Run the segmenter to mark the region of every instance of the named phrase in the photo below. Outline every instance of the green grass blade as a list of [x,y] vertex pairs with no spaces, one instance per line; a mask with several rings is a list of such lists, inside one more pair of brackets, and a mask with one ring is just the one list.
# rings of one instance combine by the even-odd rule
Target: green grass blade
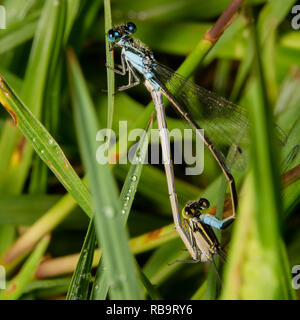
[[[137,189],[144,164],[150,138],[150,133],[152,128],[153,120],[152,116],[145,131],[141,137],[136,151],[134,157],[135,162],[131,165],[122,188],[119,200],[121,205],[122,224],[125,226],[130,212]],[[103,262],[101,261],[97,271],[96,276],[91,295],[90,299],[95,300],[100,300],[105,299],[109,288],[104,267],[103,266]]]
[[6,223],[5,225],[0,225],[0,256],[10,247],[14,240],[16,235],[16,231],[14,226]]
[[87,214],[91,217],[90,199],[89,192],[76,173],[66,158],[63,152],[57,143],[44,127],[35,117],[32,113],[22,102],[16,95],[3,78],[0,78],[0,102],[13,117],[17,126],[28,140],[33,146],[37,153],[53,172],[64,186],[76,200]]
[[6,290],[0,295],[0,299],[7,300],[14,300],[19,298],[22,294],[25,287],[32,279],[34,275],[36,269],[42,257],[46,250],[50,240],[50,236],[48,235],[42,238],[32,253],[26,261],[19,272],[15,278],[10,281]]
[[93,202],[95,207],[95,222],[97,238],[103,251],[104,264],[107,269],[107,275],[110,286],[110,297],[113,299],[137,299],[141,297],[140,289],[133,258],[128,245],[128,237],[125,229],[121,222],[121,219],[117,188],[111,171],[107,164],[103,165],[98,165],[95,158],[97,149],[96,142],[96,135],[98,127],[93,105],[80,69],[74,54],[70,51],[68,51],[69,80],[71,93],[79,135],[79,142],[83,159],[87,172],[91,189]]
[[[107,124],[107,129],[111,129],[113,120],[114,108],[114,104],[115,82],[115,74],[113,70],[109,69],[107,69],[107,79],[108,101]],[[112,20],[111,15],[110,0],[104,0],[104,9],[105,27],[105,31],[106,55],[106,65],[112,68],[114,67],[114,63],[113,52],[109,51],[109,43],[106,36],[108,30],[112,28]],[[110,140],[110,136],[109,134],[107,138],[108,143],[108,145]]]
[[85,300],[88,298],[89,282],[90,284],[92,264],[96,239],[95,229],[93,219],[91,219],[83,245],[81,251],[79,260],[75,271],[72,277],[71,283],[68,290],[67,296],[66,300]]
[[10,25],[8,29],[1,33],[0,44],[0,54],[11,50],[20,45],[24,43],[33,37],[37,27],[38,16],[40,15],[40,10],[37,11],[24,18],[24,20],[18,21],[12,25]]
[[[31,226],[42,217],[49,210],[58,205],[59,201],[65,197],[59,195],[45,194],[39,196],[26,194],[26,195],[0,197],[0,218],[1,224],[16,225]],[[87,227],[88,218],[82,211],[79,207],[66,220],[66,221],[61,224],[65,228],[77,228],[79,229],[81,225],[83,229]],[[65,210],[67,209],[61,206],[59,210]],[[49,232],[52,230],[48,230]]]
[[137,269],[138,267],[139,276],[144,287],[149,296],[152,300],[161,300],[162,298],[156,287],[152,284],[138,264],[139,263],[136,263]]
[[[235,227],[232,246],[228,259],[229,263],[226,267],[225,282],[222,298],[227,299],[291,299],[294,295],[291,285],[290,273],[287,269],[288,262],[286,256],[285,249],[282,243],[280,228],[282,221],[282,208],[279,177],[278,152],[275,148],[273,137],[272,116],[267,95],[264,75],[261,63],[261,53],[256,34],[256,30],[253,28],[254,40],[254,46],[256,53],[256,72],[248,89],[247,94],[249,95],[247,100],[250,112],[250,117],[252,124],[252,160],[253,170],[250,175],[245,186],[243,199],[240,207],[239,218]],[[251,281],[246,281],[247,277],[251,277]]]
[[35,299],[43,299],[43,298],[47,299],[52,298],[59,297],[67,292],[69,284],[70,284],[70,278],[57,278],[59,279],[41,280],[36,280],[29,283],[25,287],[23,291],[23,296],[22,294],[21,299],[25,299],[29,296],[31,296]]
[[[61,44],[63,39],[66,11],[66,0],[60,1],[60,5],[55,5],[55,2],[49,0],[45,2],[35,35],[26,71],[22,93],[22,98],[24,102],[38,119],[40,119],[43,101],[47,86],[48,77],[51,73],[51,66],[56,65],[57,61],[57,56],[61,48]],[[31,160],[33,152],[32,147],[26,141],[22,141],[21,133],[16,130],[11,136],[14,141],[18,136],[19,141],[23,146],[21,151],[17,149],[16,152],[19,152],[21,159],[12,166],[9,166],[6,175],[0,178],[0,186],[5,185],[5,192],[16,194],[22,191],[31,163]]]

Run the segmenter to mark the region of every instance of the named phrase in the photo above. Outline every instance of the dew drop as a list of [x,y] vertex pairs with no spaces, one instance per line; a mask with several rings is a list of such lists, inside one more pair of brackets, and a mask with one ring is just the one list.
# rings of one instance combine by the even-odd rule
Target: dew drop
[[106,217],[111,218],[114,216],[114,212],[113,208],[109,206],[105,206],[104,209],[104,215],[105,213]]
[[123,215],[127,212],[123,209],[121,212],[122,214]]
[[131,180],[134,181],[138,180],[136,179],[138,178],[134,175],[135,176],[132,176]]

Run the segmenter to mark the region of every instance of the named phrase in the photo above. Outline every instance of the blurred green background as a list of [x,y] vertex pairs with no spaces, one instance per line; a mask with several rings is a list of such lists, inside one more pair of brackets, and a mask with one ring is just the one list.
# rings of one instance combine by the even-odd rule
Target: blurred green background
[[[143,85],[114,95],[110,87],[107,95],[106,45],[105,27],[110,25],[110,5],[113,26],[132,20],[138,27],[135,36],[152,49],[157,60],[175,70],[203,43],[201,39],[229,4],[230,0],[189,0],[115,1],[61,0],[8,0],[0,2],[6,9],[6,30],[0,30],[0,72],[4,82],[16,93],[16,97],[8,96],[8,106],[4,103],[7,90],[3,89],[1,102],[8,110],[24,103],[33,114],[18,113],[18,127],[14,126],[9,113],[4,108],[0,108],[0,264],[7,269],[8,291],[0,290],[0,297],[11,299],[53,299],[70,297],[71,278],[81,250],[81,260],[72,281],[78,281],[80,290],[73,284],[73,299],[106,299],[108,286],[102,264],[98,268],[99,254],[97,250],[92,263],[95,240],[102,232],[96,220],[96,235],[88,228],[91,206],[87,191],[76,175],[82,178],[89,167],[89,159],[84,160],[82,142],[89,135],[85,119],[97,122],[98,129],[108,127],[107,120],[113,118],[112,127],[118,136],[119,121],[127,120],[129,128],[145,128],[150,118],[145,107],[152,99]],[[127,225],[132,251],[136,255],[138,280],[143,284],[137,296],[128,287],[128,295],[109,291],[109,297],[129,298],[200,299],[298,299],[300,293],[292,288],[292,267],[300,264],[299,171],[300,155],[300,30],[293,29],[291,22],[295,15],[290,12],[297,1],[281,1],[245,0],[234,20],[212,47],[203,52],[192,71],[194,82],[248,108],[251,126],[247,155],[247,170],[232,172],[237,182],[240,201],[238,218],[233,227],[222,235],[222,241],[228,251],[228,262],[218,267],[224,283],[221,290],[212,269],[206,264],[168,264],[178,259],[189,259],[183,244],[174,231],[163,165],[147,165],[134,167],[118,164],[111,169],[111,176],[105,170],[98,176],[104,189],[116,183],[120,192],[129,186],[128,171],[138,170],[138,179]],[[176,186],[180,208],[189,200],[207,197],[212,207],[218,205],[217,214],[221,215],[224,199],[229,199],[228,190],[217,164],[206,149],[204,173],[200,176],[185,176],[183,165],[175,165]],[[45,136],[45,131],[37,126],[34,119],[38,119],[58,144],[75,170],[72,174],[58,162],[52,165],[56,157],[61,157],[57,149],[44,156],[44,149],[33,153],[32,144],[37,151],[36,138]],[[97,204],[95,190],[97,179],[88,186],[92,193],[95,207],[101,211],[101,203],[118,201],[115,195],[105,197]],[[169,109],[167,113],[169,129],[184,128],[184,123]],[[287,136],[285,145],[276,144],[273,125],[275,121]],[[127,77],[116,76],[116,87],[127,84]],[[119,50],[114,50],[115,63],[119,63]],[[25,235],[16,247],[11,247],[21,235]],[[123,153],[122,143],[118,144],[117,152]],[[66,197],[66,188],[73,197]],[[51,239],[43,236],[51,232]],[[97,294],[99,286],[104,290]],[[121,197],[120,207],[125,204]],[[158,128],[154,119],[153,128]],[[118,246],[117,238],[113,247]],[[52,173],[54,165],[56,177]]]

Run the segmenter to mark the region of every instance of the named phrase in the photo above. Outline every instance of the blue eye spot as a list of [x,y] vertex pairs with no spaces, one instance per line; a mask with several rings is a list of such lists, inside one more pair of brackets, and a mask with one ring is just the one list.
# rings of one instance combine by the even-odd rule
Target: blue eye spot
[[117,31],[115,31],[114,34],[115,36],[119,36],[119,32]]
[[130,34],[132,34],[136,32],[136,25],[134,23],[130,22],[128,23],[127,24],[127,30],[128,30]]

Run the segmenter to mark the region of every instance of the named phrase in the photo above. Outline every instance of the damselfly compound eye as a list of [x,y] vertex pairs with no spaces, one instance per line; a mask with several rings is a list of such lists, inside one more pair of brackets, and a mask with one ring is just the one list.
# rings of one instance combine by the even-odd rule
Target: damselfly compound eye
[[208,200],[204,198],[201,198],[198,202],[200,209],[201,210],[203,210],[209,208],[210,204]]
[[130,22],[128,23],[127,24],[127,28],[130,34],[132,34],[136,32],[136,25],[134,23]]
[[115,41],[115,36],[114,35],[115,33],[113,29],[112,29],[110,30],[109,30],[107,35],[108,41]]

